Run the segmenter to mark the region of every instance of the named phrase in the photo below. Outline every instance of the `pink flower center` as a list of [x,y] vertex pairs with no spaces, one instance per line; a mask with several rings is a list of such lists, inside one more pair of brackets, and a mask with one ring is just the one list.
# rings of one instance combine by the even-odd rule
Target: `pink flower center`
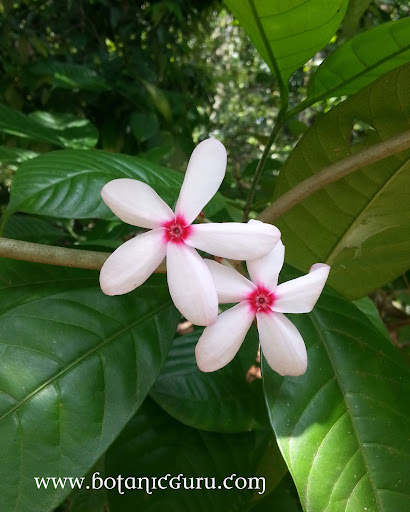
[[183,217],[179,216],[174,219],[174,220],[164,223],[163,226],[166,229],[165,234],[166,242],[179,243],[183,243],[190,233],[192,228],[185,220]]
[[254,313],[271,313],[271,307],[275,300],[275,295],[263,286],[259,286],[256,290],[249,295],[247,300],[249,301],[251,308]]

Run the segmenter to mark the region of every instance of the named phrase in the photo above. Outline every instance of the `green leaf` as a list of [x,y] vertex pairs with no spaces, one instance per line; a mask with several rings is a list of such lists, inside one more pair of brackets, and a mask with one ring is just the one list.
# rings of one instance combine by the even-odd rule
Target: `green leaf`
[[305,511],[352,512],[365,510],[375,512],[408,512],[410,504],[410,485],[408,467],[410,456],[408,437],[410,422],[408,402],[409,388],[409,371],[402,362],[398,352],[358,309],[340,295],[328,289],[323,294],[312,313],[305,315],[289,315],[305,340],[308,352],[308,370],[302,377],[281,377],[270,369],[264,359],[262,365],[265,394],[271,421],[282,453],[295,482]]
[[51,77],[53,86],[69,90],[76,89],[85,90],[95,92],[105,91],[110,89],[107,83],[93,70],[84,66],[75,64],[53,61],[47,62],[39,62],[30,67],[30,71],[35,75]]
[[18,240],[22,240],[36,243],[49,244],[53,245],[59,240],[63,239],[67,234],[61,229],[60,229],[51,222],[45,219],[40,217],[21,215],[13,215],[8,220],[5,226],[3,234],[4,237]]
[[[13,182],[8,210],[11,213],[18,211],[34,214],[66,218],[91,218],[96,217],[108,220],[117,219],[101,199],[101,189],[108,181],[119,178],[131,178],[140,180],[148,184],[171,206],[176,202],[183,179],[183,174],[157,165],[139,158],[102,151],[72,151],[58,151],[45,154],[22,164],[15,176]],[[223,196],[217,193],[204,210],[210,216],[224,208]]]
[[324,60],[310,79],[308,87],[308,98],[310,102],[335,96],[352,95],[390,70],[409,62],[410,56],[410,19],[408,18],[381,25],[366,31],[340,46],[337,50]]
[[90,469],[113,441],[141,404],[158,374],[167,354],[179,316],[171,303],[163,275],[156,275],[133,293],[118,297],[106,297],[98,287],[98,274],[94,272],[38,265],[2,259],[0,269],[0,355],[0,451],[3,457],[0,469],[1,512],[50,511],[69,493],[69,489],[37,489],[34,477],[80,477]]
[[[139,510],[146,512],[165,510],[179,511],[183,510],[203,512],[211,510],[222,511],[246,510],[248,505],[264,496],[256,491],[256,480],[253,490],[221,489],[185,490],[183,480],[179,490],[169,489],[169,479],[181,474],[187,478],[187,487],[191,486],[190,479],[194,477],[194,487],[197,477],[215,477],[215,486],[222,485],[223,479],[234,474],[245,478],[259,476],[266,477],[266,489],[276,485],[284,473],[282,461],[275,442],[270,431],[255,431],[239,434],[220,434],[205,432],[188,427],[178,422],[168,415],[153,402],[147,399],[139,412],[131,421],[107,453],[106,460],[106,473],[116,478],[120,474],[125,478],[134,476],[138,487],[138,477],[164,476],[168,474],[168,488],[163,490],[151,490],[151,495],[145,492],[144,479],[140,490],[128,490],[123,487],[124,494],[120,495],[116,490],[108,492],[110,512],[125,512]],[[266,473],[264,463],[266,457],[271,462]],[[213,485],[210,479],[208,486]]]
[[[329,283],[349,298],[360,298],[404,272],[408,268],[410,245],[410,213],[408,207],[408,196],[410,169],[407,152],[400,153],[357,171],[347,177],[329,185],[306,199],[286,213],[275,223],[281,230],[287,253],[287,263],[306,271],[314,262],[326,262],[332,266]],[[390,72],[326,114],[307,131],[289,157],[280,173],[275,191],[276,199],[299,183],[331,164],[409,129],[410,98],[408,94],[408,85],[410,81],[410,66],[403,66]],[[359,133],[361,139],[354,144],[354,137],[358,135],[353,129],[360,120],[373,129]]]
[[[88,120],[77,118],[67,114],[67,115],[54,116],[50,114],[42,112],[32,114],[28,116],[4,105],[0,105],[0,132],[6,133],[21,137],[62,147],[77,149],[87,149],[95,145],[98,139],[98,133],[95,127]],[[64,118],[66,125],[63,129],[61,123]],[[67,122],[71,125],[67,127]]]
[[290,76],[330,41],[342,21],[349,0],[334,0],[330,2],[326,0],[288,0],[284,2],[274,2],[270,0],[224,0],[274,74],[281,78],[283,82],[287,82]]
[[0,146],[0,163],[7,165],[17,165],[38,155],[37,153],[28,150],[6,146]]
[[172,416],[187,425],[203,430],[219,432],[243,432],[266,425],[265,407],[261,400],[262,392],[259,379],[250,383],[246,381],[247,371],[255,364],[259,341],[254,326],[250,331],[236,358],[226,367],[216,372],[210,373],[203,373],[198,369],[195,359],[195,346],[203,330],[198,328],[194,333],[175,338],[166,362],[150,393],[151,397],[165,410]]
[[42,111],[37,111],[30,114],[29,117],[45,127],[49,128],[59,135],[61,140],[68,142],[64,146],[76,149],[87,149],[92,148],[98,143],[98,131],[92,123],[86,119],[77,117],[71,114],[52,114]]

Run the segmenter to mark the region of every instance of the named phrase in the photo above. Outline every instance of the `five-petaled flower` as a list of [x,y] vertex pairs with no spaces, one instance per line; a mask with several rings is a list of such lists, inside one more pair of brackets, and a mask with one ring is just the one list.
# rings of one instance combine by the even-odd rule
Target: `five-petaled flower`
[[[269,366],[281,375],[299,376],[306,372],[307,365],[307,354],[303,339],[295,326],[283,313],[306,313],[312,310],[322,291],[328,276],[330,267],[319,263],[312,266],[308,274],[277,286],[278,276],[284,261],[284,246],[280,241],[273,250],[259,259],[246,262],[251,281],[247,279],[235,270],[211,260],[206,261],[215,283],[220,303],[240,303],[219,315],[215,323],[205,329],[196,346],[196,358],[198,366],[204,373],[220,369],[233,359],[240,347],[253,321],[256,316],[261,348]],[[259,221],[249,221],[253,224]]]
[[113,180],[104,186],[101,193],[106,204],[124,222],[150,230],[124,243],[105,261],[100,274],[100,284],[103,292],[109,295],[118,295],[130,292],[145,282],[166,256],[167,260],[167,277],[170,294],[177,308],[191,322],[198,325],[209,325],[216,320],[218,312],[218,299],[210,270],[195,249],[203,250],[212,255],[238,260],[259,258],[274,248],[280,237],[280,231],[272,225],[260,223],[206,223],[192,226],[193,221],[217,191],[224,177],[226,165],[226,150],[222,143],[212,137],[200,143],[192,153],[174,213],[149,185],[139,181],[125,178]]

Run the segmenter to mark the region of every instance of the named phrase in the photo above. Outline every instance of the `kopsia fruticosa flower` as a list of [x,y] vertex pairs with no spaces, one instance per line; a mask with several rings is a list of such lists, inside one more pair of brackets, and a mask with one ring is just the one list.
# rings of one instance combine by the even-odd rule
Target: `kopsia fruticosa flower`
[[209,325],[216,320],[218,312],[218,299],[210,270],[195,248],[216,256],[238,260],[259,258],[273,249],[280,238],[280,231],[272,225],[261,223],[217,223],[191,224],[216,192],[224,178],[227,160],[225,146],[213,137],[202,142],[196,147],[191,156],[174,213],[150,186],[140,181],[126,178],[113,180],[104,186],[101,193],[103,199],[115,215],[123,221],[132,225],[150,229],[126,242],[113,252],[103,265],[100,275],[101,290],[108,295],[118,295],[130,292],[145,282],[166,256],[167,262],[167,277],[170,294],[175,305],[184,317],[196,325]]
[[[281,284],[277,285],[278,277],[284,261],[284,246],[280,240],[275,248],[263,257],[246,262],[251,281],[233,269],[210,260],[205,260],[215,282],[219,303],[240,303],[220,314],[215,323],[205,329],[197,344],[195,352],[198,366],[203,372],[211,372],[222,368],[232,360],[238,351],[252,323],[256,317],[261,347],[263,353],[270,367],[281,375],[298,376],[305,373],[307,366],[307,354],[304,342],[297,328],[283,313],[307,313],[311,311],[319,298],[328,276],[330,267],[320,263],[313,265],[308,274]],[[249,221],[253,224],[259,221]]]

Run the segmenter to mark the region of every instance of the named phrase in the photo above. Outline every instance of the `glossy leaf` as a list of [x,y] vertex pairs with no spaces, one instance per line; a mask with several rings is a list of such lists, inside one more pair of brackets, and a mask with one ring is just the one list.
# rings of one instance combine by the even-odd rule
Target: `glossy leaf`
[[[56,116],[46,113],[34,113],[28,116],[18,111],[4,105],[0,105],[0,132],[6,133],[20,137],[27,138],[57,146],[76,149],[87,149],[94,146],[98,139],[98,133],[95,127],[88,120],[77,118],[69,114],[63,115],[67,125],[68,119],[71,125],[61,129],[61,124],[62,116]],[[57,130],[56,121],[60,119],[60,126]],[[74,130],[71,128],[75,126]]]
[[410,505],[408,464],[410,457],[408,438],[410,420],[408,404],[409,388],[409,370],[405,367],[397,350],[370,322],[358,309],[341,296],[330,289],[324,292],[312,313],[305,315],[289,315],[303,336],[308,350],[308,370],[302,377],[282,378],[270,369],[264,359],[262,368],[265,394],[271,420],[280,448],[297,487],[305,512],[355,512],[363,510],[374,512],[407,512]]
[[327,45],[342,21],[347,6],[348,0],[335,0],[331,2],[324,0],[289,0],[285,2],[274,2],[270,0],[224,0],[274,74],[279,73],[284,83],[299,68],[309,60],[320,49]]
[[195,359],[195,347],[203,329],[196,329],[194,333],[175,338],[166,362],[150,393],[151,397],[165,410],[172,416],[187,425],[203,430],[219,432],[239,432],[248,431],[254,428],[259,428],[266,423],[266,413],[264,404],[262,399],[261,381],[257,379],[247,383],[246,377],[249,370],[255,363],[259,342],[255,326],[250,331],[238,354],[231,363],[219,371],[211,373],[203,373],[198,369]]
[[51,511],[69,493],[69,489],[37,489],[34,477],[80,477],[90,469],[113,441],[141,404],[158,374],[165,359],[179,317],[170,300],[164,277],[156,275],[133,293],[118,297],[107,297],[99,290],[97,273],[49,266],[44,266],[2,259],[0,270],[0,449],[2,460],[0,467],[1,512]]
[[[267,490],[276,485],[284,473],[283,463],[270,431],[255,431],[239,434],[220,434],[205,432],[188,427],[178,422],[168,415],[153,402],[147,399],[139,412],[131,421],[107,453],[106,460],[106,474],[116,477],[119,473],[124,477],[156,476],[161,477],[169,474],[168,480],[181,474],[187,478],[187,487],[191,486],[190,478],[203,477],[214,477],[216,487],[221,486],[224,479],[234,474],[243,477],[265,476]],[[203,512],[211,510],[221,511],[246,510],[249,504],[263,497],[257,490],[221,489],[217,488],[208,490],[184,489],[182,480],[180,489],[150,490],[151,494],[145,493],[144,481],[140,490],[127,490],[123,487],[124,494],[120,495],[116,490],[108,493],[109,498],[110,512],[128,512],[139,510],[146,512],[161,510],[178,511],[182,510]],[[213,481],[209,480],[210,487]]]
[[[328,283],[350,298],[359,298],[396,277],[408,268],[410,247],[410,213],[408,207],[408,192],[410,176],[409,151],[382,160],[328,186],[304,200],[281,217],[275,223],[281,231],[286,248],[287,262],[302,270],[307,270],[314,262],[327,262],[332,268]],[[410,81],[410,66],[406,65],[390,72],[326,114],[304,135],[281,170],[275,191],[277,198],[302,181],[331,164],[409,129],[410,98],[408,92],[408,85]],[[357,133],[354,129],[357,124],[369,127],[367,131]]]
[[16,165],[21,163],[26,160],[28,160],[37,156],[37,153],[24,149],[6,146],[0,146],[0,163],[8,165]]
[[86,119],[77,117],[71,114],[52,114],[42,111],[35,111],[29,115],[30,119],[34,120],[43,126],[52,130],[63,140],[69,141],[69,144],[65,144],[66,147],[77,149],[87,149],[92,148],[98,143],[98,131],[95,126]]
[[410,62],[410,18],[383,24],[362,33],[340,46],[337,50],[324,60],[310,79],[308,87],[308,98],[315,101],[335,96],[351,95],[392,69]]
[[[33,214],[53,216],[63,218],[89,218],[96,217],[108,220],[117,219],[101,199],[101,189],[108,181],[118,178],[131,178],[143,181],[153,187],[158,194],[171,206],[176,202],[183,179],[183,174],[165,168],[139,158],[102,151],[59,151],[42,155],[22,165],[13,181],[8,212],[20,211]],[[209,216],[223,208],[225,202],[218,193],[205,209]]]

